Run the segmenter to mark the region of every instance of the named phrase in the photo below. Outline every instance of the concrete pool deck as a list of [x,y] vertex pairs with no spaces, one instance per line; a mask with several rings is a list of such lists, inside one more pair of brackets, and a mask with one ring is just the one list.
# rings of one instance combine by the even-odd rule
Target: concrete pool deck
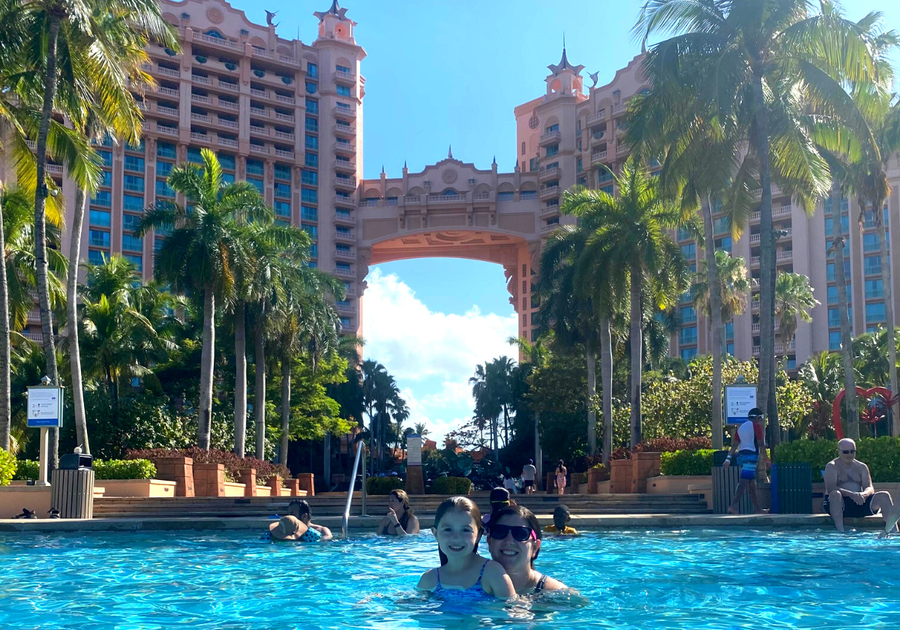
[[[817,529],[834,530],[830,516],[826,514],[793,515],[789,514],[729,515],[698,514],[692,515],[640,514],[604,515],[581,514],[572,516],[571,525],[577,528],[596,529],[720,528],[743,527],[753,529]],[[200,530],[204,531],[249,530],[265,531],[273,519],[266,517],[201,517],[197,518],[97,518],[88,520],[74,519],[0,519],[0,533],[11,532],[52,533],[57,532]],[[350,531],[373,532],[383,517],[374,515],[365,517],[356,515],[350,517]],[[847,529],[883,529],[884,523],[881,517],[868,517],[864,519],[844,519]],[[313,519],[315,523],[329,527],[336,535],[340,535],[342,517],[325,516]],[[419,523],[423,530],[432,526],[433,515],[422,515]],[[539,515],[538,519],[542,526],[552,524],[551,515]]]

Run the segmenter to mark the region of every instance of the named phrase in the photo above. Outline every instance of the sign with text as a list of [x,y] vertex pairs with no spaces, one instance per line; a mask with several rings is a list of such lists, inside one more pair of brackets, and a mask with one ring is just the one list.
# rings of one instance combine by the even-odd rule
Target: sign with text
[[63,427],[63,403],[62,388],[49,386],[34,386],[28,388],[27,426],[35,428],[58,427]]
[[757,406],[757,387],[754,385],[726,385],[725,390],[725,398],[726,420],[727,424],[739,424],[748,420],[748,415],[750,410]]
[[421,466],[422,462],[421,452],[422,440],[421,436],[413,434],[407,436],[407,466]]

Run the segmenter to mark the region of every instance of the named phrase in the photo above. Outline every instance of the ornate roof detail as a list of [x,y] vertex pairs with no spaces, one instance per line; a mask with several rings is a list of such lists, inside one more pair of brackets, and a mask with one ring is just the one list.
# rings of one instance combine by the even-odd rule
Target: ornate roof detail
[[448,157],[449,159],[453,159],[452,150],[452,145],[447,145],[449,146],[448,151]]
[[333,0],[332,5],[328,11],[322,12],[314,12],[314,14],[321,22],[325,16],[330,14],[337,16],[341,20],[346,19],[345,15],[347,10],[346,8],[341,8],[338,3],[338,0]]
[[568,70],[572,72],[576,75],[579,75],[581,71],[585,66],[581,65],[573,65],[568,61],[567,57],[565,43],[563,46],[561,59],[559,63],[554,65],[554,64],[549,65],[548,68],[554,76],[559,74],[562,70]]

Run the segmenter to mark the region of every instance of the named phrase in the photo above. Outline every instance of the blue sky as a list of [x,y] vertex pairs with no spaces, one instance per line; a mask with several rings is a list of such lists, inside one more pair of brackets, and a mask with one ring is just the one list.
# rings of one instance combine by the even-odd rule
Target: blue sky
[[[548,64],[559,62],[564,35],[570,62],[586,65],[585,74],[600,71],[600,84],[606,83],[641,50],[629,34],[642,0],[544,1],[522,0],[360,1],[341,2],[357,25],[354,36],[369,56],[361,63],[367,89],[364,104],[364,177],[377,178],[383,164],[388,176],[399,176],[405,160],[412,172],[443,159],[452,144],[454,157],[487,169],[495,155],[502,172],[511,170],[515,162],[514,107],[543,93]],[[504,354],[517,356],[504,340],[516,331],[515,317],[506,292],[502,266],[447,258],[388,263],[371,268],[364,303],[365,356],[382,361],[399,382],[412,409],[411,423],[424,421],[439,438],[472,414],[467,380],[476,364]],[[311,12],[328,9],[331,0],[269,0],[264,4],[240,0],[231,3],[255,22],[265,23],[264,8],[278,11],[279,34],[309,42],[316,38],[317,21]],[[845,0],[844,5],[850,18],[858,19],[871,9],[885,11],[887,27],[900,30],[900,3],[896,0]]]

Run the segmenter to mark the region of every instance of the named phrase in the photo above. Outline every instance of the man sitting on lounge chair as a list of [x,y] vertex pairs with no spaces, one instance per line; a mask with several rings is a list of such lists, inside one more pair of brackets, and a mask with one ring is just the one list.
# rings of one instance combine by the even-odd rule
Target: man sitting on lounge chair
[[831,515],[838,531],[844,532],[844,518],[859,518],[876,514],[880,511],[883,517],[887,518],[892,513],[893,503],[890,494],[885,491],[876,492],[873,487],[869,470],[866,464],[856,460],[856,445],[852,439],[844,438],[838,444],[838,457],[827,464],[824,472],[825,490],[826,497],[823,503],[823,510]]

